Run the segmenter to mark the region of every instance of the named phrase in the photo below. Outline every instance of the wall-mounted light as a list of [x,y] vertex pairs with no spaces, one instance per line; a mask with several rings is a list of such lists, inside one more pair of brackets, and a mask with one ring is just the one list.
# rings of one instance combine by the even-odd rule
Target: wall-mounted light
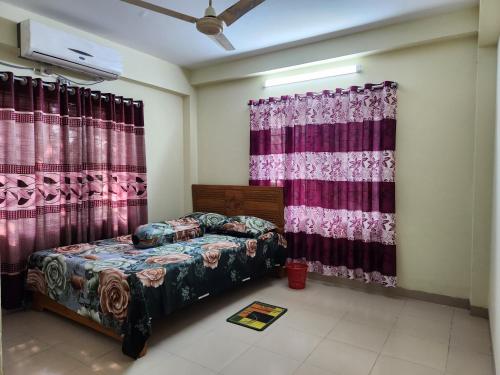
[[343,75],[357,73],[361,71],[361,65],[350,65],[347,66],[336,68],[322,70],[314,72],[287,76],[283,77],[275,78],[266,80],[263,87],[268,87],[287,84],[300,82],[324,78]]

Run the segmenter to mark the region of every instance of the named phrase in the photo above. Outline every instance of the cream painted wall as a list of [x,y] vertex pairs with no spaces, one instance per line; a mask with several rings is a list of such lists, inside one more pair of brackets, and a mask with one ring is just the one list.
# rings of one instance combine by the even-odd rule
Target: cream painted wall
[[252,99],[333,88],[386,80],[394,80],[400,83],[397,140],[397,178],[396,182],[399,286],[406,288],[464,298],[469,298],[471,261],[470,252],[472,237],[472,174],[474,139],[476,38],[468,37],[342,61],[336,65],[359,63],[364,68],[361,74],[264,89],[263,76],[198,87],[198,158],[200,183],[247,184],[249,137],[247,100]]
[[480,0],[479,29],[478,41],[480,46],[495,46],[500,35],[500,1],[496,0]]
[[210,65],[193,70],[189,81],[194,85],[200,85],[249,77],[279,69],[295,67],[306,64],[316,64],[320,62],[331,62],[335,59],[342,59],[348,56],[386,51],[438,41],[446,39],[476,35],[478,28],[478,10],[476,6],[444,14],[421,18],[412,21],[402,22],[391,25],[354,32],[348,30],[343,34],[329,39],[258,55],[245,57]]
[[471,263],[471,283],[470,302],[472,306],[488,307],[489,295],[489,279],[491,239],[491,211],[494,138],[496,94],[496,81],[497,49],[493,47],[478,47],[477,53],[476,96],[475,121],[474,150],[473,183],[473,201]]
[[[497,81],[496,116],[495,143],[493,193],[492,214],[492,223],[491,228],[492,232],[491,261],[490,294],[489,311],[491,334],[493,345],[494,358],[496,358],[496,374],[500,375],[500,341],[500,323],[499,319],[500,315],[500,237],[498,232],[500,228],[500,196],[499,192],[500,188],[500,93],[500,74],[497,74]],[[497,48],[497,71],[500,72],[500,48]],[[500,40],[499,38],[497,47],[500,47]]]

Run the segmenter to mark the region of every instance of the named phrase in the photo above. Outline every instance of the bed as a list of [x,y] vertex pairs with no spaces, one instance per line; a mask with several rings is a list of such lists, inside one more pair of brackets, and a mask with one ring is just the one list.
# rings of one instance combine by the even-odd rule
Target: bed
[[32,292],[32,307],[37,310],[49,310],[122,341],[123,353],[136,359],[146,353],[146,343],[152,331],[152,321],[159,319],[167,319],[171,312],[192,304],[201,299],[219,294],[253,279],[261,277],[276,269],[280,269],[285,260],[284,248],[280,231],[283,227],[283,197],[281,188],[213,185],[193,185],[193,211],[214,212],[229,216],[242,215],[257,216],[272,222],[278,227],[277,231],[267,233],[257,238],[237,237],[221,234],[208,234],[185,241],[177,242],[146,249],[136,249],[131,240],[131,235],[39,251],[30,256],[27,284]]

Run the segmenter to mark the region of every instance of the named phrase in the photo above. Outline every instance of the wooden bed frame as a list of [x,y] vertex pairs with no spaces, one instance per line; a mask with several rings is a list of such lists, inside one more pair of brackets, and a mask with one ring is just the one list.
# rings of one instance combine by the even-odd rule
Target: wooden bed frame
[[193,211],[212,212],[218,213],[229,216],[244,215],[255,216],[269,221],[273,223],[282,231],[284,226],[284,214],[283,187],[277,187],[243,186],[229,185],[192,185],[192,189]]
[[[33,292],[32,308],[37,311],[41,312],[45,310],[55,313],[71,320],[79,324],[81,324],[121,342],[124,339],[114,331],[105,327],[91,319],[81,315],[56,302],[49,297],[39,292]],[[139,359],[147,354],[147,343],[139,355]]]
[[[273,223],[282,231],[284,223],[283,208],[283,190],[279,187],[262,187],[246,186],[224,185],[193,185],[192,189],[193,211],[200,211],[220,213],[228,216],[243,215],[248,215],[260,217]],[[121,342],[123,338],[112,330],[107,328],[92,320],[79,314],[56,302],[47,296],[37,292],[33,292],[33,299],[32,308],[37,311],[47,310],[67,318],[108,336]],[[143,357],[147,351],[147,346],[146,344],[139,357]]]

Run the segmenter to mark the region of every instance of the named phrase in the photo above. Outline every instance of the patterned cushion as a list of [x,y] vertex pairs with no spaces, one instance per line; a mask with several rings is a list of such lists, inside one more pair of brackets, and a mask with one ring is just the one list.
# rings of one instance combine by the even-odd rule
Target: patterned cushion
[[163,245],[163,244],[189,240],[190,239],[203,236],[204,232],[203,228],[197,220],[193,218],[183,218],[179,219],[156,223],[151,223],[139,226],[132,237],[132,240],[136,248],[140,248],[144,249]]
[[268,221],[252,216],[235,216],[228,218],[227,222],[223,224],[219,232],[225,234],[242,237],[249,237],[256,238],[268,232],[276,230],[277,228],[274,224]]
[[197,220],[204,228],[206,233],[215,233],[219,232],[223,224],[228,221],[228,217],[224,215],[216,213],[199,212],[195,212],[185,216],[184,218],[193,218]]

